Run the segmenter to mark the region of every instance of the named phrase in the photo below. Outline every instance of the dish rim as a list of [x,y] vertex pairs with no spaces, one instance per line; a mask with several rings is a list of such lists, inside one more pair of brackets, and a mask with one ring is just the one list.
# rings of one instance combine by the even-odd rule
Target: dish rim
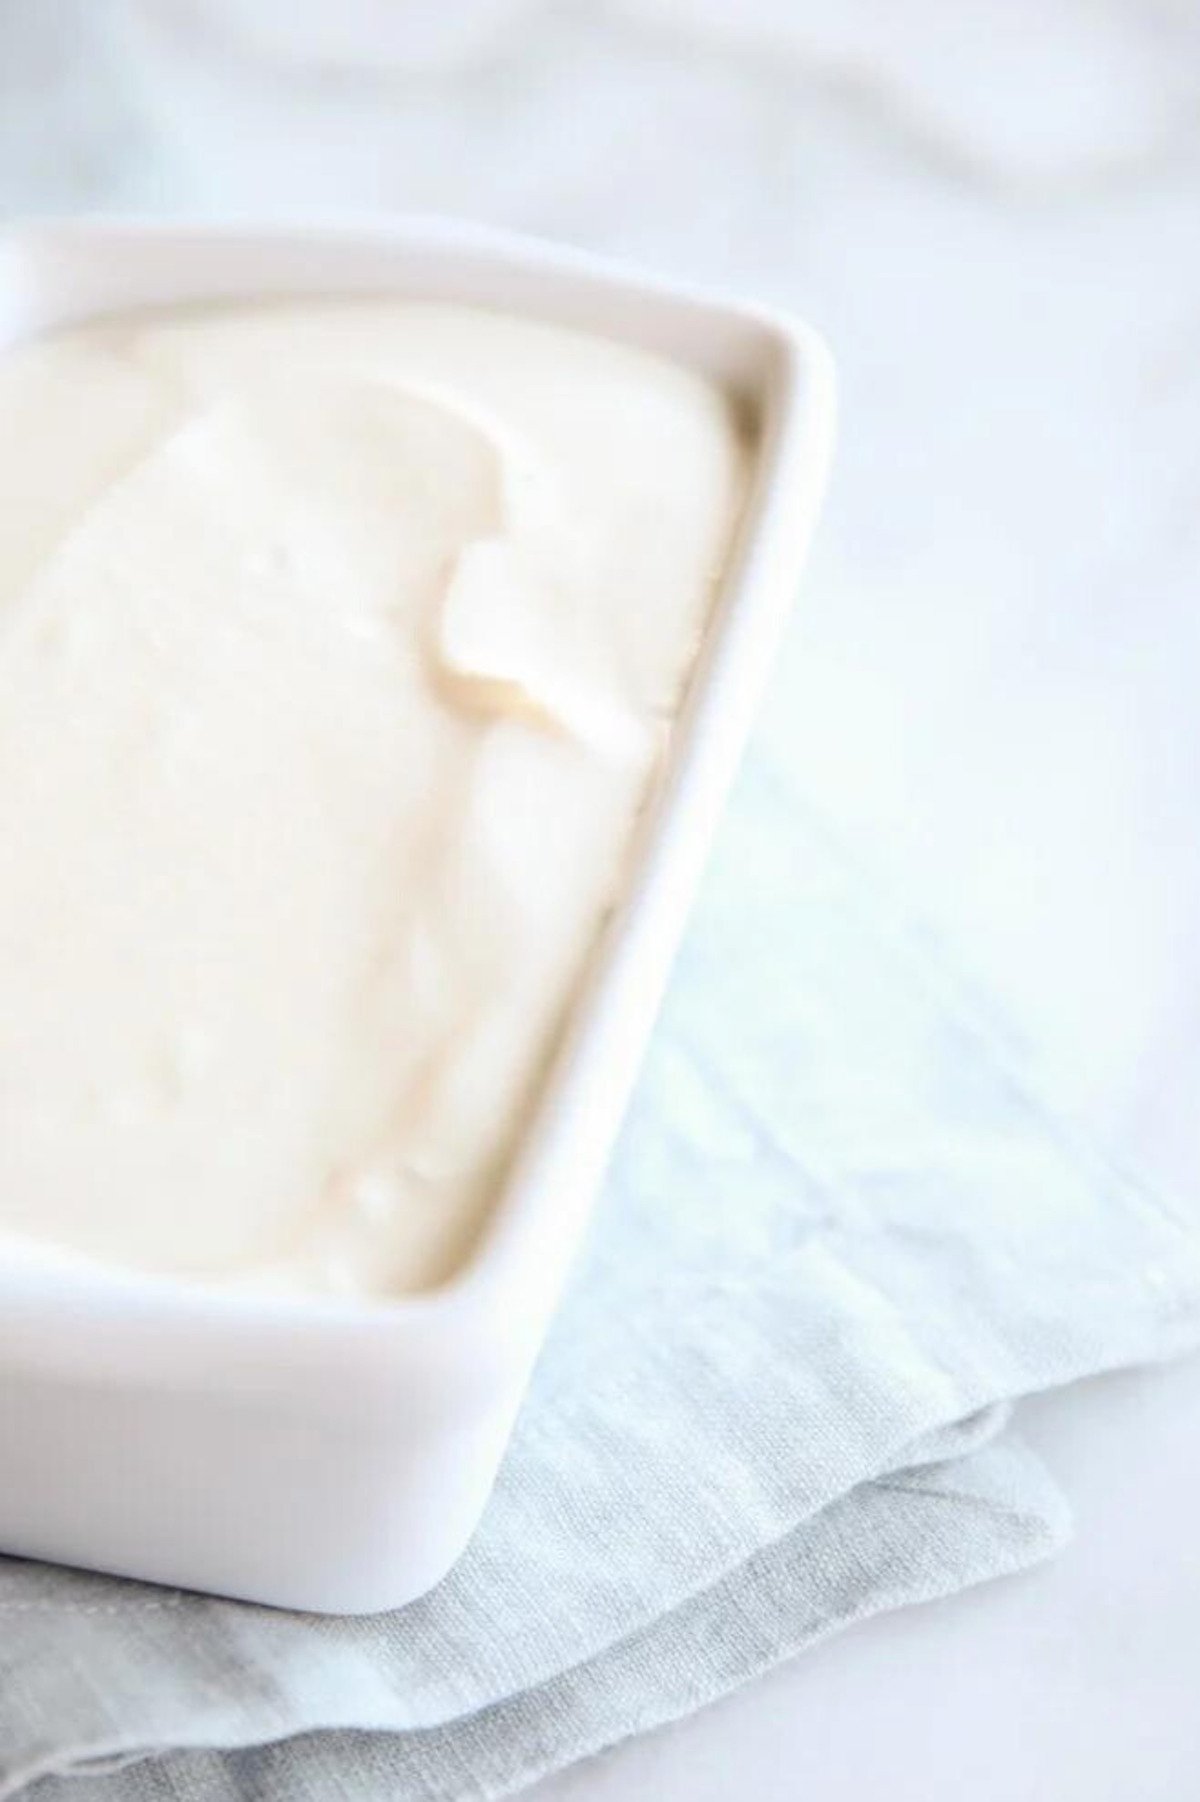
[[[834,425],[832,360],[818,334],[786,313],[634,269],[607,257],[480,225],[418,214],[371,222],[316,219],[224,222],[99,217],[7,221],[0,228],[0,303],[10,275],[46,256],[122,259],[151,247],[224,260],[226,273],[189,297],[196,302],[249,293],[226,283],[239,254],[263,252],[281,268],[309,254],[326,260],[329,285],[281,283],[273,293],[361,294],[369,288],[337,277],[348,251],[391,273],[374,291],[414,299],[425,280],[404,282],[418,259],[449,269],[478,294],[444,294],[444,300],[517,311],[642,344],[675,334],[684,351],[659,353],[695,367],[718,355],[759,362],[761,388],[752,488],[656,788],[639,823],[625,892],[595,947],[506,1174],[468,1253],[444,1284],[394,1297],[352,1297],[228,1287],[89,1261],[35,1241],[0,1240],[0,1361],[124,1371],[152,1339],[159,1363],[146,1381],[178,1379],[194,1360],[163,1355],[192,1335],[223,1347],[229,1361],[283,1356],[316,1369],[336,1348],[362,1370],[385,1341],[434,1371],[473,1368],[507,1342],[520,1357],[547,1309],[533,1304],[529,1331],[511,1319],[512,1286],[553,1291],[592,1211],[596,1181],[585,1178],[582,1205],[566,1200],[556,1219],[546,1189],[563,1180],[582,1139],[584,1168],[601,1174],[640,1064],[688,908],[820,506]],[[13,291],[34,321],[2,342],[105,311],[98,306],[37,321],[37,294]],[[648,1006],[630,993],[639,964],[650,969]],[[669,882],[686,892],[655,908],[655,888]],[[156,303],[127,298],[122,310]]]

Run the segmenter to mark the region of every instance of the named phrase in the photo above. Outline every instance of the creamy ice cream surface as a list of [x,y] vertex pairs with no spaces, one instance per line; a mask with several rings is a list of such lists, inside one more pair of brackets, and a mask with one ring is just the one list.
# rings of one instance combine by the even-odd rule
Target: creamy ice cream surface
[[435,1285],[458,1265],[498,1187],[606,911],[622,889],[632,833],[710,610],[741,501],[748,454],[728,399],[693,372],[615,342],[514,315],[386,299],[292,300],[119,315],[44,336],[0,354],[0,1236],[34,1239],[107,1262],[216,1282],[386,1295]]

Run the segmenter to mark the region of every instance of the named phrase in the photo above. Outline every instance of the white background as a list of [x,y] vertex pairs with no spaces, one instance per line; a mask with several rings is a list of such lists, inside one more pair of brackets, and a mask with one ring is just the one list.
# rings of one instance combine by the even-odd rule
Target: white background
[[[499,0],[54,0],[9,0],[0,9],[0,208],[162,205],[203,213],[382,206],[450,211],[568,238],[794,307],[826,330],[842,368],[843,426],[836,480],[811,579],[763,727],[891,889],[933,922],[1019,1028],[1048,1088],[1119,1154],[1186,1196],[1200,1196],[1200,13],[1194,0]],[[723,1704],[545,1785],[545,1802],[720,1799],[924,1802],[1191,1802],[1200,1785],[1200,1368],[1111,1380],[1030,1406],[1026,1425],[1077,1506],[1078,1540],[1053,1567],[849,1633]]]

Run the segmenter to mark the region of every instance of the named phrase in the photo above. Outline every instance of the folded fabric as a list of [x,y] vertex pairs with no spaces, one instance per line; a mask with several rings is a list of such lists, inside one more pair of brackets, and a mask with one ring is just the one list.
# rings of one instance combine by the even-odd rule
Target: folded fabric
[[1011,1399],[1104,1368],[1174,1355],[1200,1341],[1200,1236],[1041,1109],[927,943],[875,901],[870,887],[760,755],[740,783],[582,1265],[547,1348],[484,1523],[458,1568],[430,1596],[386,1618],[341,1621],[291,1615],[11,1560],[0,1562],[0,1798],[33,1790],[33,1802],[208,1802],[244,1796],[375,1799],[495,1797],[605,1744],[696,1707],[819,1637],[870,1614],[1010,1571],[1048,1554],[1068,1530],[1062,1497],[1006,1424]]

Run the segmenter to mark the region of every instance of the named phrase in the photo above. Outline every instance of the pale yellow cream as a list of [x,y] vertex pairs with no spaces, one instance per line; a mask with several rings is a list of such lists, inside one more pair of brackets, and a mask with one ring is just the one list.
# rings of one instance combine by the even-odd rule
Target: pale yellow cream
[[747,455],[726,399],[693,373],[613,342],[519,318],[448,306],[332,299],[131,314],[48,336],[0,356],[0,1231],[113,1263],[218,1281],[385,1295],[435,1284],[461,1259],[498,1184],[606,909],[620,889],[631,833],[710,608],[739,504]]

